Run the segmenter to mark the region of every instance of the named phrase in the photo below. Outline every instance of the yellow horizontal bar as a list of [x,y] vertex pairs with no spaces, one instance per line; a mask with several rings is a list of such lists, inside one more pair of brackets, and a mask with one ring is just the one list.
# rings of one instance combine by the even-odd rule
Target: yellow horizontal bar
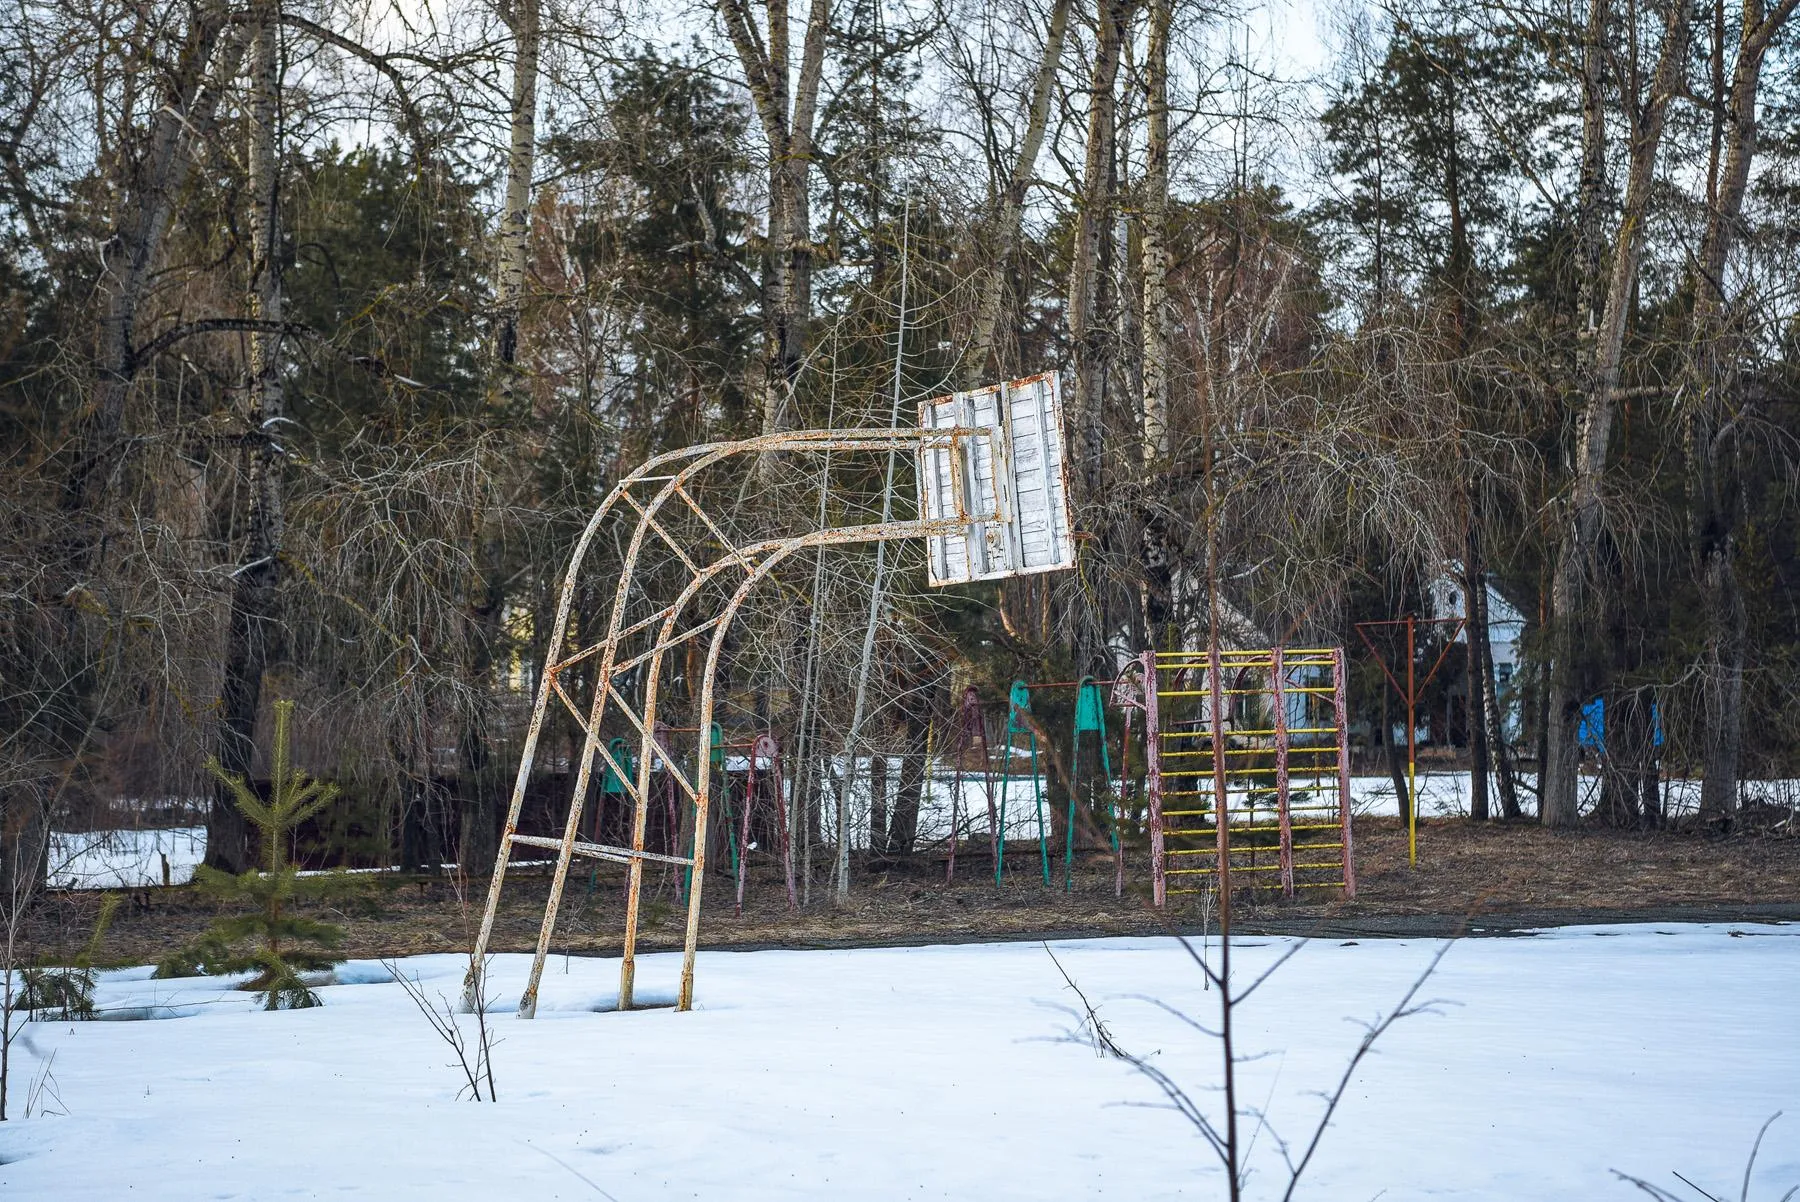
[[[1297,656],[1334,657],[1339,648],[1282,648],[1284,663]],[[1219,654],[1222,659],[1234,657],[1272,660],[1272,649],[1220,649]],[[1159,661],[1165,659],[1207,659],[1212,653],[1208,650],[1179,650],[1155,653]]]
[[[1216,866],[1203,868],[1165,868],[1165,876],[1171,878],[1186,876],[1219,876]],[[1232,874],[1245,873],[1255,873],[1282,872],[1279,864],[1257,865],[1234,864],[1229,867]]]

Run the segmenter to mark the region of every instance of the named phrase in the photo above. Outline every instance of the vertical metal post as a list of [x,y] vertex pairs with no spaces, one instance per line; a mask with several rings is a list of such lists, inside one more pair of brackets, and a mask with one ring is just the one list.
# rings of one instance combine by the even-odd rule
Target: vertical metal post
[[1416,835],[1419,800],[1416,782],[1416,707],[1417,695],[1415,683],[1416,659],[1415,643],[1416,619],[1409,615],[1406,621],[1407,641],[1407,720],[1408,760],[1408,827],[1409,865],[1416,865]]
[[1078,683],[1075,728],[1072,735],[1071,761],[1069,783],[1069,795],[1065,823],[1065,843],[1063,861],[1063,873],[1065,892],[1072,890],[1072,870],[1074,854],[1074,831],[1079,784],[1080,740],[1081,736],[1080,725],[1081,699],[1084,686]]
[[1209,690],[1212,704],[1211,723],[1213,746],[1213,768],[1215,804],[1217,872],[1222,938],[1227,929],[1230,895],[1230,884],[1228,808],[1228,790],[1225,759],[1226,740],[1221,656],[1216,631],[1209,638],[1208,661]]
[[1280,877],[1284,895],[1290,897],[1294,895],[1293,847],[1290,808],[1288,720],[1285,709],[1285,667],[1282,647],[1276,646],[1270,652],[1270,682],[1274,721],[1276,762],[1275,766],[1279,832]]
[[593,765],[601,738],[599,726],[605,707],[610,682],[603,669],[597,676],[596,689],[587,724],[577,776],[553,875],[549,896],[526,987],[518,1007],[517,1018],[528,1019],[534,1018],[540,980],[554,930],[585,802]]
[[1149,806],[1153,903],[1160,910],[1166,903],[1165,835],[1163,813],[1163,785],[1161,760],[1158,697],[1159,679],[1155,652],[1147,649],[1141,656],[1144,684],[1146,780]]
[[[540,681],[539,694],[523,746],[522,757],[504,826],[501,833],[486,906],[465,979],[462,997],[463,1010],[471,1013],[483,1005],[481,978],[512,847],[512,836],[516,834],[536,747],[540,737],[552,685],[552,671],[548,663]],[[553,643],[549,656],[554,658],[558,643]]]
[[1122,897],[1124,873],[1123,845],[1119,837],[1119,831],[1126,792],[1129,787],[1129,753],[1132,724],[1130,709],[1125,709],[1122,736],[1122,746],[1121,773],[1118,785],[1118,794],[1112,801],[1113,827],[1113,851],[1115,871],[1115,897]]
[[756,766],[758,742],[762,736],[757,736],[751,747],[737,841],[735,915],[741,918],[746,894],[748,871],[748,856],[751,840],[751,816],[755,803],[758,780]]
[[983,768],[983,786],[990,832],[991,851],[997,863],[1004,853],[1003,822],[997,810],[992,777],[992,765],[991,748],[986,732],[985,717],[981,712],[977,694],[972,686],[967,691],[969,707],[967,711],[974,726],[974,732],[980,743]]
[[953,883],[957,849],[960,839],[960,807],[962,788],[962,761],[965,749],[966,727],[959,735],[953,754],[954,758],[950,816],[950,835],[945,880],[946,884]]
[[1006,845],[1005,832],[1006,808],[1009,791],[1010,770],[1013,748],[1010,717],[1010,712],[1003,745],[1004,749],[994,856],[994,884],[998,888],[1002,883]]
[[1345,895],[1347,899],[1354,899],[1356,892],[1353,852],[1351,804],[1347,733],[1346,668],[1344,650],[1340,647],[1332,649],[1333,699],[1336,726],[1339,802]]
[[770,753],[774,786],[774,804],[778,817],[780,838],[789,908],[793,910],[799,908],[795,877],[791,835],[786,794],[787,787],[778,744],[772,735],[767,736]]
[[[631,850],[640,853],[645,849],[651,792],[650,777],[661,762],[668,796],[671,833],[674,828],[674,778],[665,759],[669,754],[664,724],[656,720],[657,674],[652,674],[646,684],[646,734],[641,742],[638,769],[638,796],[633,819]],[[623,1012],[634,1006],[635,956],[641,899],[644,860],[638,855],[629,863],[625,921],[622,948],[618,1008]]]
[[1042,780],[1039,773],[1036,736],[1034,731],[1030,737],[1032,782],[1039,837],[1041,867],[1044,886],[1048,887],[1052,882],[1042,790]]

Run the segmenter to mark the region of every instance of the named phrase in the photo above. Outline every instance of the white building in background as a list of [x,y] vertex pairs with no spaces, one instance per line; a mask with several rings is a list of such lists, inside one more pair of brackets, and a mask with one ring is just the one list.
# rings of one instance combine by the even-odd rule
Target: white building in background
[[[1516,739],[1520,733],[1519,701],[1511,685],[1522,659],[1522,644],[1526,623],[1524,615],[1489,582],[1487,586],[1488,640],[1494,666],[1496,691],[1503,712],[1507,738]],[[1427,592],[1430,617],[1441,619],[1467,619],[1467,599],[1460,563],[1452,563],[1446,572],[1435,580]],[[1458,642],[1466,642],[1466,632],[1458,635]]]

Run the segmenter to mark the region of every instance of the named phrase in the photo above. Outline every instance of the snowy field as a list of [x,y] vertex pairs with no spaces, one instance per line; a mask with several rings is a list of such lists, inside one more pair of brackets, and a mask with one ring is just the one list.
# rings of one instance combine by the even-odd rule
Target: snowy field
[[[1081,1040],[1071,992],[1039,944],[701,955],[697,1012],[605,1013],[616,977],[613,961],[553,958],[536,1022],[498,1017],[497,1105],[459,1101],[452,1057],[379,964],[344,965],[319,1009],[269,1014],[215,980],[148,981],[146,969],[103,974],[97,1000],[116,1022],[31,1024],[14,1050],[14,1115],[32,1098],[33,1117],[0,1125],[0,1197],[8,1199],[482,1199],[1127,1199],[1222,1198],[1222,1179],[1205,1145],[1144,1078]],[[1562,929],[1528,937],[1455,943],[1424,992],[1443,1004],[1392,1029],[1352,1086],[1299,1199],[1641,1199],[1615,1168],[1692,1197],[1672,1173],[1734,1200],[1754,1132],[1777,1109],[1748,1197],[1773,1202],[1800,1180],[1800,926],[1645,926]],[[1287,1139],[1303,1138],[1367,1019],[1392,1006],[1436,949],[1421,941],[1310,942],[1238,1014],[1243,1095]],[[1052,945],[1121,1044],[1145,1055],[1216,1111],[1216,1046],[1146,999],[1212,1017],[1197,971],[1169,939],[1103,939]],[[1249,1198],[1279,1198],[1285,1183],[1273,1134],[1255,1130]],[[449,954],[402,961],[434,993],[454,994],[462,965]],[[645,957],[640,989],[652,999],[671,997],[679,960]],[[496,1008],[513,1005],[527,962],[511,955],[495,961]],[[1240,981],[1270,962],[1288,942],[1253,938],[1238,947]]]
[[53,833],[50,843],[48,884],[53,888],[133,888],[163,885],[165,862],[170,884],[185,884],[191,880],[194,868],[204,861],[207,828],[201,827],[154,829],[124,829],[74,833]]

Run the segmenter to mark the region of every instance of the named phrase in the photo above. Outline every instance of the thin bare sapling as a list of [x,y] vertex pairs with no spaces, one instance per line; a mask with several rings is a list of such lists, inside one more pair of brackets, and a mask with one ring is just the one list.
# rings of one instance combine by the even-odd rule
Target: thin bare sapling
[[497,1041],[485,1018],[492,999],[488,989],[488,961],[476,962],[472,955],[467,979],[477,1003],[466,1008],[472,1013],[475,1028],[473,1045],[461,1025],[458,1007],[441,993],[435,1001],[427,995],[420,978],[406,975],[399,961],[385,960],[381,962],[435,1032],[452,1050],[465,1080],[457,1095],[475,1101],[497,1101],[492,1064],[492,1049]]
[[[1239,1101],[1238,1066],[1257,1057],[1241,1055],[1234,1030],[1236,1011],[1306,945],[1296,940],[1265,970],[1241,990],[1232,981],[1230,928],[1222,913],[1217,963],[1186,936],[1175,936],[1201,974],[1204,986],[1218,998],[1216,1028],[1159,999],[1146,999],[1196,1033],[1219,1042],[1223,1113],[1215,1113],[1149,1056],[1131,1051],[1119,1042],[1086,995],[1046,943],[1044,948],[1079,1002],[1084,1040],[1101,1056],[1124,1061],[1156,1086],[1169,1106],[1194,1128],[1217,1158],[1226,1175],[1226,1196],[1233,1202],[1242,1202],[1249,1177],[1249,1154],[1258,1131],[1271,1137],[1284,1164],[1285,1182],[1279,1195],[1283,1202],[1291,1202],[1361,1064],[1388,1030],[1401,1019],[1435,1011],[1443,1002],[1421,999],[1421,993],[1452,943],[1445,941],[1391,1009],[1369,1021],[1360,1021],[1364,1032],[1331,1089],[1321,1095],[1325,1109],[1305,1139],[1291,1142],[1277,1133],[1263,1110]],[[1247,1138],[1242,1119],[1253,1129]]]
[[[1672,1171],[1672,1175],[1692,1192],[1692,1196],[1665,1189],[1641,1178],[1614,1170],[1614,1175],[1660,1202],[1694,1202],[1695,1197],[1708,1202],[1725,1202],[1725,1194],[1708,1191],[1679,1172]],[[1758,1132],[1746,1161],[1738,1195],[1738,1202],[1751,1202],[1750,1190],[1753,1174],[1763,1141],[1768,1131],[1783,1114],[1778,1110],[1766,1120]],[[1800,1184],[1796,1184],[1780,1195],[1779,1202],[1788,1202],[1800,1196]]]

